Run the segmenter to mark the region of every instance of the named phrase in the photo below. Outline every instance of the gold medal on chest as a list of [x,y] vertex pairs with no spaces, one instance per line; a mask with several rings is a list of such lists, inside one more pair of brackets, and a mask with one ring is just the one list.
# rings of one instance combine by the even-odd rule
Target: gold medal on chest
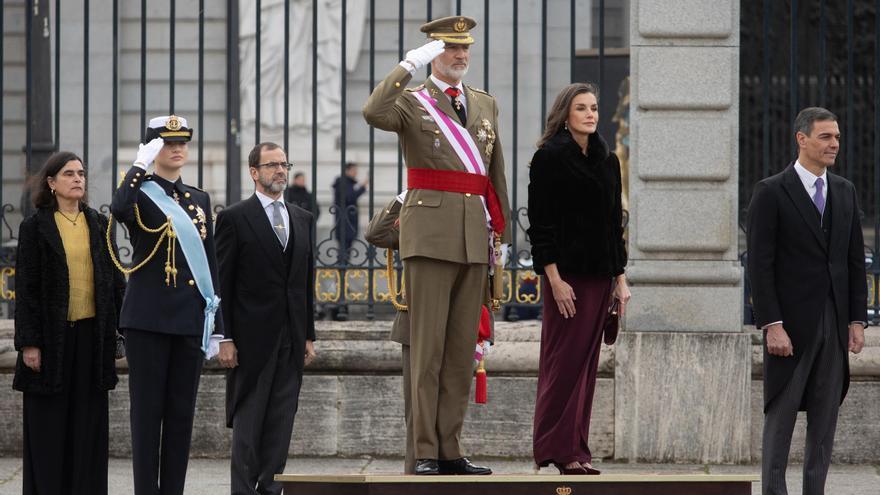
[[491,157],[494,147],[494,143],[496,140],[496,135],[491,123],[488,119],[484,118],[481,122],[480,127],[477,132],[478,141],[486,142],[485,151],[486,155]]

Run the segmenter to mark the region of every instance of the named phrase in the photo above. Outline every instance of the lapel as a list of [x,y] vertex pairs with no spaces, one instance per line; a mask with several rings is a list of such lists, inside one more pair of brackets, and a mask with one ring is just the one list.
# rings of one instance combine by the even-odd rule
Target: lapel
[[295,209],[291,203],[286,203],[289,218],[290,228],[290,236],[288,242],[288,249],[294,250],[290,253],[291,259],[289,274],[290,276],[296,267],[300,265],[301,260],[308,250],[307,243],[309,239],[308,224],[302,221],[301,217],[296,213]]
[[[424,85],[428,89],[428,93],[437,101],[437,107],[443,112],[457,123],[462,124],[453,108],[449,97],[439,89],[429,76]],[[468,108],[470,110],[470,100],[467,100]],[[469,115],[469,120],[472,120]]]
[[271,226],[260,201],[255,194],[246,200],[245,216],[249,224],[272,263],[280,263],[284,260],[281,259],[282,253],[278,239]]
[[[480,127],[482,118],[481,115],[481,109],[476,94],[471,88],[466,85],[463,85],[465,89],[467,114],[468,123],[467,128],[472,136],[476,136],[477,132]],[[479,148],[480,142],[475,139]]]
[[54,219],[54,211],[47,208],[42,208],[37,211],[38,219],[38,229],[47,242],[63,260],[66,264],[66,257],[59,231]]
[[792,163],[787,167],[783,173],[783,186],[792,201],[810,230],[823,249],[827,252],[828,248],[825,236],[821,229],[817,213],[816,208],[804,187]]
[[828,198],[827,202],[829,205],[833,202],[831,209],[831,233],[829,250],[838,245],[846,245],[845,234],[849,233],[849,228],[841,228],[845,225],[850,225],[847,219],[852,217],[852,211],[854,206],[846,195],[843,181],[838,177],[828,172],[826,175],[828,179]]

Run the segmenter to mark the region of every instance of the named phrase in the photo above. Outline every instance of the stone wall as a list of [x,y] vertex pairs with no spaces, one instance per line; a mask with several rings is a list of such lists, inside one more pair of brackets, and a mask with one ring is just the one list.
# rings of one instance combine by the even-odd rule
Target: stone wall
[[[326,456],[401,456],[404,439],[399,346],[387,340],[389,322],[319,322],[318,358],[305,377],[290,450],[291,455]],[[498,323],[497,344],[486,359],[489,376],[489,402],[485,405],[471,404],[462,439],[469,455],[520,458],[530,458],[540,327],[539,322]],[[868,345],[861,355],[851,357],[853,384],[841,410],[834,456],[836,462],[880,463],[880,411],[876,406],[880,401],[880,328],[868,330]],[[206,368],[200,386],[191,454],[196,457],[228,457],[230,449],[230,431],[225,426],[224,406],[225,377],[213,363]],[[615,393],[614,364],[624,347],[602,347],[592,419],[590,445],[595,457],[620,458],[615,451]],[[0,331],[0,455],[21,455],[21,394],[10,389],[16,353],[12,350],[12,329],[10,320],[1,320]],[[751,331],[750,431],[744,432],[749,446],[743,462],[759,460],[762,416],[761,363],[760,342],[756,333]],[[110,393],[111,456],[124,457],[130,456],[126,363],[120,362],[120,385]],[[729,405],[721,399],[727,391],[707,388],[697,400],[710,405],[705,409],[719,413]],[[717,362],[681,362],[683,381]],[[800,421],[793,439],[792,458],[802,460],[804,421]],[[620,413],[666,416],[688,412],[664,410]],[[726,443],[729,432],[718,430],[707,444]],[[646,429],[642,437],[659,441],[670,436]],[[668,386],[664,391],[670,398],[683,391]],[[683,460],[672,456],[669,461]],[[697,419],[711,421],[711,417]]]

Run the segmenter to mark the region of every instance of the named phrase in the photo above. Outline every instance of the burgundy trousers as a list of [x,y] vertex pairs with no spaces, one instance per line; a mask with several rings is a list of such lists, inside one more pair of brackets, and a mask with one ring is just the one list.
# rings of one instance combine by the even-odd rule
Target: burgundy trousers
[[590,421],[602,336],[602,329],[610,302],[612,282],[611,277],[584,276],[561,274],[562,279],[574,289],[576,313],[574,317],[563,318],[554,299],[548,282],[543,279],[544,298],[537,394],[533,433],[533,453],[536,464],[543,467],[555,462],[562,465],[572,462],[593,462],[588,444]]

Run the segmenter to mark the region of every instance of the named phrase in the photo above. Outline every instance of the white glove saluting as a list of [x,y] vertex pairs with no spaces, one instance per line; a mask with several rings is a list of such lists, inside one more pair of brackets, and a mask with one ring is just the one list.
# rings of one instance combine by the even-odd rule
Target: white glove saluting
[[441,40],[434,40],[420,47],[407,52],[404,61],[399,62],[401,66],[411,72],[411,73],[431,63],[431,61],[443,52],[445,48],[445,42]]
[[146,171],[153,162],[161,150],[164,145],[164,141],[161,137],[157,137],[146,144],[140,144],[136,159],[134,165],[139,167]]

